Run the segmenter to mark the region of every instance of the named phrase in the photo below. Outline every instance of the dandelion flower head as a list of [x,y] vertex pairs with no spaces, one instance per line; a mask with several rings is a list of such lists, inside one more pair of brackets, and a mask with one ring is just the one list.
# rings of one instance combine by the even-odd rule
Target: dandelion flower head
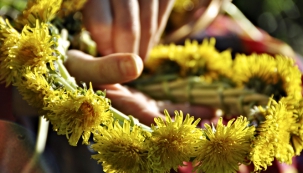
[[293,60],[287,57],[282,56],[278,56],[274,57],[267,54],[254,54],[247,56],[243,54],[238,54],[234,61],[233,71],[239,75],[233,75],[233,79],[240,86],[244,86],[247,88],[255,90],[256,92],[270,96],[274,95],[274,100],[279,100],[279,98],[294,94],[298,96],[299,93],[301,93],[301,74],[297,66],[295,66]]
[[[3,47],[3,44],[5,44],[10,40],[14,39],[18,39],[20,35],[18,31],[10,25],[9,21],[8,20],[4,20],[3,17],[0,16],[0,36],[1,40],[0,38],[1,47]],[[12,44],[11,46],[13,46]]]
[[110,105],[108,99],[102,96],[95,94],[93,90],[91,84],[88,90],[84,89],[78,90],[75,92],[66,92],[66,96],[58,96],[55,98],[48,98],[48,100],[53,100],[44,109],[48,111],[48,112],[45,116],[52,124],[55,131],[59,134],[63,134],[67,136],[69,141],[70,145],[75,146],[82,135],[83,144],[88,144],[88,142],[91,132],[102,124],[106,124],[110,120],[112,115],[109,109]]
[[37,24],[35,28],[32,28],[28,26],[25,26],[21,33],[21,37],[16,45],[11,49],[9,57],[7,57],[11,60],[6,63],[8,64],[4,64],[12,70],[17,70],[24,66],[28,66],[32,68],[35,68],[42,73],[47,73],[48,69],[47,64],[49,64],[52,70],[53,68],[54,70],[53,61],[57,60],[56,51],[52,48],[57,44],[53,41],[53,37],[49,34],[48,25],[43,23],[40,25],[37,20]]
[[118,120],[114,121],[114,122],[107,126],[101,127],[94,132],[94,139],[95,143],[91,145],[92,149],[99,153],[91,157],[101,163],[105,172],[113,173],[116,172],[127,173],[132,172],[130,173],[152,172],[149,166],[147,157],[148,151],[145,144],[146,138],[149,132],[143,131],[141,127],[135,125],[131,128],[130,121],[124,120],[123,126],[122,124],[121,126]]
[[277,63],[277,72],[279,75],[281,79],[283,84],[283,88],[284,88],[287,95],[293,97],[293,99],[298,100],[300,100],[302,97],[302,83],[301,78],[302,74],[298,67],[293,59],[281,55],[277,55],[276,54],[275,59]]
[[22,26],[28,25],[33,26],[35,26],[36,22],[37,19],[42,22],[45,23],[49,22],[53,19],[54,19],[57,13],[61,6],[62,0],[28,0],[26,8],[22,11],[22,13],[18,16],[17,21]]
[[251,148],[251,142],[254,137],[254,126],[249,126],[249,121],[244,117],[241,116],[236,119],[229,120],[226,126],[222,123],[223,119],[220,118],[216,126],[216,128],[205,123],[205,131],[204,129],[205,138],[199,142],[199,146],[196,157],[193,164],[198,165],[194,168],[200,172],[202,171],[208,173],[215,173],[236,172],[239,168],[239,164],[247,164],[247,157]]
[[283,100],[277,102],[271,98],[266,109],[259,107],[260,111],[264,116],[265,120],[258,125],[256,129],[257,134],[255,139],[252,144],[252,150],[250,153],[250,159],[253,163],[255,167],[255,171],[264,169],[266,170],[268,166],[272,165],[272,161],[276,158],[280,162],[291,164],[291,159],[294,155],[294,151],[290,143],[290,136],[289,125],[294,123],[293,112],[288,110],[286,105]]
[[176,169],[178,165],[182,165],[184,161],[189,161],[191,157],[194,157],[195,153],[195,148],[202,135],[201,131],[202,130],[196,127],[200,119],[194,121],[194,117],[187,114],[183,122],[183,115],[182,111],[175,111],[175,120],[174,122],[165,109],[164,113],[166,117],[166,122],[161,118],[156,118],[155,122],[157,126],[152,126],[153,131],[151,137],[149,141],[149,155],[148,157],[152,165],[151,165],[154,170],[161,172],[165,172],[170,170],[171,168]]
[[28,68],[24,68],[21,70],[21,74],[14,84],[15,85],[25,101],[30,105],[38,109],[38,110],[42,110],[43,108],[47,103],[44,99],[47,95],[48,96],[52,95],[54,91],[55,92],[49,84],[48,82],[42,74],[34,70],[32,70]]
[[8,21],[4,21],[2,17],[0,17],[0,81],[2,82],[6,82],[6,84],[7,86],[11,84],[13,81],[12,73],[11,68],[13,68],[7,65],[11,62],[10,53],[10,52],[15,45],[17,45],[18,42],[21,36],[19,32],[12,27]]
[[222,52],[218,52],[215,47],[215,39],[211,38],[208,42],[206,39],[200,44],[196,41],[187,40],[184,46],[171,44],[169,45],[160,45],[156,47],[151,51],[149,59],[146,61],[145,66],[152,71],[157,71],[159,67],[162,68],[162,66],[159,66],[162,62],[164,67],[165,64],[165,60],[171,61],[176,63],[180,68],[180,72],[181,76],[192,75],[199,75],[208,77],[216,79],[220,75],[229,75],[232,62],[231,54],[229,50]]
[[301,99],[298,101],[294,99],[288,97],[284,99],[291,103],[289,104],[294,105],[294,109],[293,113],[295,121],[294,124],[290,125],[291,140],[291,144],[292,144],[296,155],[300,155],[302,150],[303,150],[303,99]]

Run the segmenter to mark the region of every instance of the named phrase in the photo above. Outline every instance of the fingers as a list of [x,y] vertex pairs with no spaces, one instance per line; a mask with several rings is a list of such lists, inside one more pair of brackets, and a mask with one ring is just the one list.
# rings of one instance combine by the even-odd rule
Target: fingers
[[92,82],[94,85],[105,84],[122,83],[127,82],[136,78],[141,74],[143,67],[143,63],[140,57],[134,54],[128,53],[118,53],[99,58],[95,58],[80,51],[75,50],[71,50],[67,52],[68,58],[66,62],[65,61],[65,66],[72,76],[75,76],[78,81],[88,82]]
[[134,53],[138,54],[139,41],[140,35],[140,30],[139,9],[139,5],[137,0],[111,0],[112,7],[113,11],[114,21],[113,25],[114,45],[115,52],[125,52]]
[[154,123],[154,118],[159,117],[163,118],[163,114],[160,114],[155,102],[155,100],[152,100],[141,93],[128,90],[128,89],[118,84],[114,85],[110,85],[104,86],[101,88],[106,90],[106,97],[107,97],[111,100],[113,107],[114,107],[125,114],[134,116],[136,118],[142,123],[149,126],[153,123]]
[[136,53],[144,59],[147,57],[149,51],[154,44],[158,42],[161,35],[164,29],[171,10],[173,6],[174,0],[89,0],[83,10],[84,23],[86,27],[91,34],[92,38],[97,44],[98,51],[102,55],[107,55],[113,53],[121,52]]
[[113,53],[114,53],[113,44],[113,37],[112,33],[113,25],[113,20],[110,1],[108,0],[88,0],[85,6],[84,5],[83,13],[84,23],[86,27],[91,34],[93,40],[96,42],[98,51],[101,55],[107,55]]
[[158,43],[162,34],[167,23],[168,18],[173,7],[174,1],[176,0],[148,0],[150,1],[143,0],[139,0],[140,14],[140,21],[141,31],[140,44],[139,53],[140,57],[144,60],[148,57],[149,50],[157,43]]
[[152,47],[154,44],[153,36],[156,34],[158,23],[158,8],[159,4],[158,0],[147,0],[149,1],[143,0],[139,0],[140,12],[140,18],[141,32],[140,41],[139,56],[144,60],[147,56],[149,51]]
[[158,21],[158,27],[157,32],[155,36],[155,42],[159,42],[161,36],[164,30],[169,16],[174,4],[175,0],[159,0],[159,4]]

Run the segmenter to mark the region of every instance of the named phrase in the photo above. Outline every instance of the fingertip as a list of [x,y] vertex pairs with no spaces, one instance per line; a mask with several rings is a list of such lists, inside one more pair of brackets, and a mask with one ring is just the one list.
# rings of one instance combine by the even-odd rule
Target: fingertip
[[138,55],[130,53],[126,53],[128,54],[123,54],[123,58],[120,58],[119,61],[119,67],[121,71],[121,73],[125,76],[130,79],[134,79],[138,77],[139,77],[142,72],[143,68],[143,62],[141,58]]
[[71,50],[67,52],[68,58],[65,64],[66,67],[72,76],[73,75],[79,81],[87,82],[91,82],[95,85],[104,84],[125,83],[135,79],[141,75],[143,68],[143,64],[142,60],[138,55],[130,53],[121,53],[111,54],[107,56],[96,58],[93,57],[80,51],[75,50]]
[[135,54],[134,55],[133,53],[134,57],[136,63],[137,69],[138,74],[140,75],[142,73],[144,66],[143,61],[141,57]]

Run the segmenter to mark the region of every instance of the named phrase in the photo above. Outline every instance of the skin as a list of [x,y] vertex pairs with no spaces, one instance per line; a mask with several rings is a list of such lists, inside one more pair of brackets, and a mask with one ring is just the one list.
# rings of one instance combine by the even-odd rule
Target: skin
[[137,54],[144,60],[147,56],[150,49],[158,42],[167,22],[168,18],[173,6],[174,0],[88,0],[88,1],[83,10],[83,15],[85,26],[90,32],[93,39],[97,44],[97,49],[101,55],[107,55],[114,53],[124,52]]

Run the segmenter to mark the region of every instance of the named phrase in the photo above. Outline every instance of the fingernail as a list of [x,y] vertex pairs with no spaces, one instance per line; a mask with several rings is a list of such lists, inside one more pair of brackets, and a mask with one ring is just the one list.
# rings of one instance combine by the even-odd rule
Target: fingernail
[[121,60],[119,65],[120,65],[121,70],[124,75],[129,76],[135,77],[140,75],[143,69],[143,63],[140,57],[136,55],[131,55],[126,57]]

